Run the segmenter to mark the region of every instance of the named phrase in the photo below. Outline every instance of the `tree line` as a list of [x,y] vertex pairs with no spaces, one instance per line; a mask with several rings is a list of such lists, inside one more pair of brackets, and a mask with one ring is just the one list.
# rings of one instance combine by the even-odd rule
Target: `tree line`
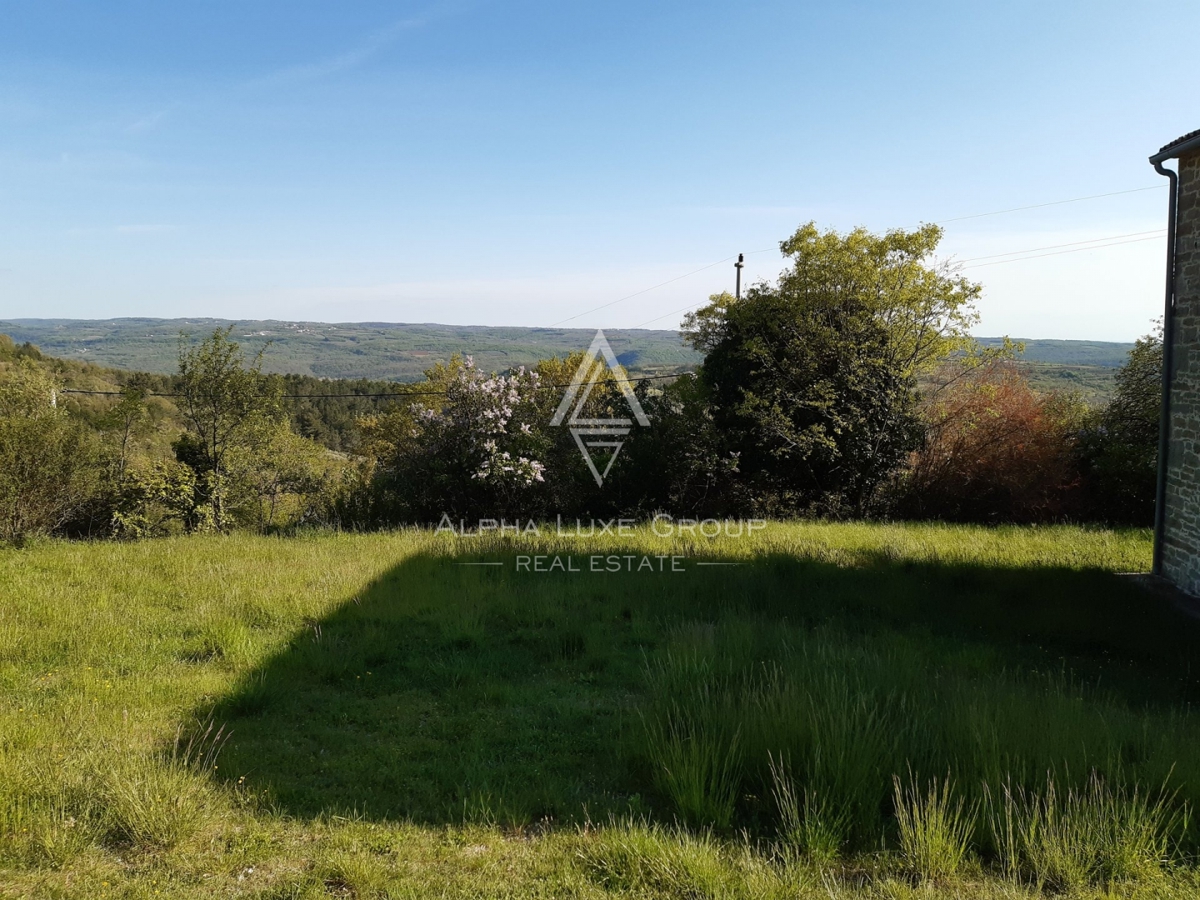
[[[436,523],[443,517],[521,519],[612,515],[890,517],[992,522],[1084,520],[1147,525],[1152,517],[1162,350],[1156,334],[1140,339],[1118,376],[1114,400],[1097,410],[1069,392],[1037,392],[1013,357],[1014,345],[984,350],[970,337],[981,287],[935,257],[941,229],[822,231],[809,222],[780,244],[789,265],[777,281],[753,284],[740,299],[720,293],[685,320],[684,338],[704,359],[696,373],[634,387],[652,426],[632,429],[600,486],[595,482],[569,429],[549,424],[583,353],[543,360],[532,368],[499,373],[481,371],[468,356],[437,364],[415,385],[355,384],[353,394],[394,393],[390,398],[294,398],[324,392],[299,377],[263,374],[262,351],[249,359],[226,328],[198,343],[180,342],[177,375],[125,377],[119,397],[97,404],[66,399],[54,370],[34,347],[0,338],[0,539],[13,542],[38,534],[126,537],[240,528],[270,531],[309,524],[358,529]],[[611,371],[586,396],[582,418],[604,419],[629,415]]]

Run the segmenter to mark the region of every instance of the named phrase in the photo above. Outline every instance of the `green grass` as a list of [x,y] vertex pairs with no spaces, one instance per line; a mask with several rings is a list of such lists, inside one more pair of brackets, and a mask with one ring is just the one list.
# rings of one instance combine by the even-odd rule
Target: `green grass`
[[[1145,570],[1150,559],[1148,534],[1090,529],[773,524],[750,540],[657,537],[643,529],[627,539],[454,538],[429,534],[192,537],[130,544],[47,543],[0,553],[0,896],[256,897],[355,896],[1028,897],[1061,890],[1084,896],[1195,896],[1200,880],[1190,862],[1200,844],[1189,814],[1200,795],[1200,726],[1190,713],[1199,625],[1116,573]],[[589,555],[682,556],[680,571],[587,572]],[[580,573],[515,571],[516,554],[571,555]]]
[[914,782],[905,787],[899,776],[894,776],[894,807],[902,860],[912,875],[923,878],[944,880],[958,873],[968,853],[977,815],[977,806],[967,808],[961,795],[953,799],[953,782],[948,778],[939,781],[935,777],[927,789]]

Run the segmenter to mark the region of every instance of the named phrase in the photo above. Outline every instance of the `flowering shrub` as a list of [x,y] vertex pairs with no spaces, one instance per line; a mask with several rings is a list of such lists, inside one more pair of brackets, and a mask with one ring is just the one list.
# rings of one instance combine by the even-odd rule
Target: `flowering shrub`
[[545,482],[547,437],[540,425],[545,417],[537,400],[541,376],[522,367],[509,375],[484,374],[469,357],[431,371],[428,386],[442,388],[434,396],[364,423],[372,442],[371,450],[379,465],[375,484],[383,507],[376,516],[391,521],[437,521],[443,513],[455,516],[522,514],[539,505],[537,494]]
[[439,408],[417,404],[414,408],[418,425],[413,435],[420,437],[422,431],[436,443],[449,441],[457,444],[469,454],[479,457],[479,463],[471,477],[504,491],[530,486],[543,480],[544,464],[525,454],[534,452],[535,438],[531,421],[514,421],[514,415],[526,418],[533,412],[531,400],[540,380],[538,373],[521,368],[511,375],[486,375],[474,365],[473,358],[468,356],[447,385],[445,399]]

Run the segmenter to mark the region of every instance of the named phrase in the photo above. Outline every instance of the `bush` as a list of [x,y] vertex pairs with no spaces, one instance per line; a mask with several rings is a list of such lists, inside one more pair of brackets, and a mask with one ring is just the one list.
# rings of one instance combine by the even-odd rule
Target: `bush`
[[1153,522],[1156,483],[1163,359],[1161,334],[1142,337],[1130,352],[1128,360],[1117,374],[1114,397],[1106,407],[1093,417],[1081,440],[1081,452],[1085,476],[1087,509],[1090,516],[1108,522],[1148,526]]
[[229,508],[236,522],[264,532],[282,526],[312,521],[317,515],[317,505],[330,480],[334,457],[318,444],[293,432],[288,422],[281,420],[263,420],[249,428],[241,443],[230,449],[226,461],[229,483]]
[[157,460],[125,468],[112,499],[110,515],[112,535],[123,538],[135,538],[159,536],[194,525],[196,494],[196,474],[190,467],[174,460]]
[[922,447],[912,455],[907,471],[900,480],[896,506],[898,513],[909,517],[969,521],[1036,522],[1058,520],[1077,508],[1080,482],[1077,460],[1078,436],[1087,411],[1080,400],[1061,393],[1038,394],[1020,367],[1007,360],[991,360],[972,368],[955,367],[942,372],[943,387],[932,392],[923,409],[927,429]]
[[96,492],[99,480],[98,452],[94,436],[57,404],[56,385],[32,362],[22,359],[4,373],[0,386],[0,540],[18,542],[29,536],[48,533],[61,526],[86,505]]
[[[541,375],[522,369],[510,375],[489,375],[477,369],[470,357],[430,371],[428,387],[432,396],[363,422],[376,463],[371,489],[377,494],[376,515],[386,522],[438,522],[442,517],[527,516],[540,505],[531,497],[544,482],[545,465],[540,458],[547,445],[541,427],[544,423],[536,397]],[[436,396],[438,386],[444,389],[444,396]]]
[[675,516],[716,517],[734,516],[752,508],[751,498],[739,477],[739,453],[729,447],[724,435],[717,427],[704,385],[695,376],[686,375],[647,394],[640,400],[653,427],[634,431],[615,466],[610,491],[625,514],[648,516],[667,509]]

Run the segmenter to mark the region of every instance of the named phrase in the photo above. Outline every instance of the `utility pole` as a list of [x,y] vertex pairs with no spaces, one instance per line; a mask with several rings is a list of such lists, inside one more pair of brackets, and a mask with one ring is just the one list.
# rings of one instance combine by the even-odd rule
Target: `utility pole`
[[734,266],[736,270],[736,298],[740,301],[741,293],[741,276],[744,265],[744,254],[740,253],[739,252],[737,261]]

